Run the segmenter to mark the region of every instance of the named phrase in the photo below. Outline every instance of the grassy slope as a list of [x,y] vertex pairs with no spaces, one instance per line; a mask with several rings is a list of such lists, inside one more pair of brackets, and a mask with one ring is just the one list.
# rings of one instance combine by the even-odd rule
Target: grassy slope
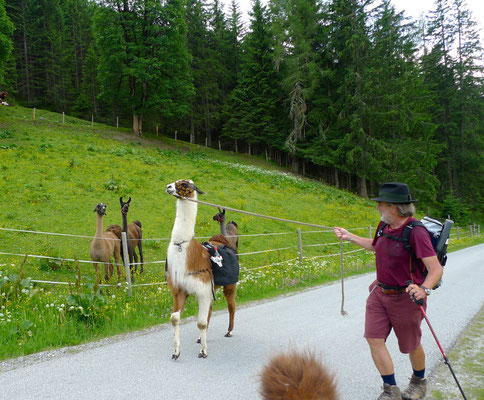
[[[167,184],[181,178],[191,178],[206,194],[202,199],[209,202],[258,213],[328,226],[339,225],[354,228],[375,225],[378,215],[372,202],[322,184],[278,172],[279,167],[259,159],[229,152],[222,152],[164,138],[137,138],[125,130],[90,123],[68,117],[63,125],[59,114],[37,110],[37,119],[32,121],[32,110],[16,107],[0,107],[0,227],[93,236],[96,224],[95,205],[101,201],[108,205],[104,226],[121,223],[119,196],[132,197],[128,220],[142,220],[144,239],[169,238],[175,214],[175,200],[164,192]],[[17,257],[0,255],[0,288],[7,296],[0,295],[0,359],[77,343],[153,325],[168,320],[172,302],[165,286],[137,288],[129,299],[123,291],[110,292],[99,305],[96,299],[87,299],[93,313],[88,317],[66,307],[69,291],[66,287],[30,285],[22,292],[1,278],[17,272],[21,260]],[[252,271],[248,269],[297,257],[297,225],[257,218],[228,212],[228,219],[238,221],[241,234],[292,232],[288,235],[240,238],[240,253],[288,247],[293,249],[241,257],[241,281],[237,295],[239,303],[270,296],[337,278],[339,273],[339,258],[329,257],[318,263]],[[44,255],[88,260],[90,238],[71,238],[0,231],[0,252]],[[24,267],[25,276],[37,279],[72,281],[74,276],[73,263],[48,263],[44,260],[28,259]],[[145,273],[137,278],[137,283],[163,282],[163,265],[149,263],[165,259],[167,240],[150,240],[144,243]],[[212,217],[217,210],[200,205],[196,228],[196,236],[210,236],[219,230]],[[372,258],[359,252],[358,259],[345,258],[346,274],[353,274],[371,270]],[[336,242],[332,233],[309,233],[316,229],[302,227],[304,244]],[[304,247],[305,256],[336,253],[339,246]],[[92,264],[80,264],[82,275],[93,275]],[[192,299],[187,305],[186,316],[194,313],[197,305]],[[215,308],[224,308],[224,302],[215,302]],[[367,235],[367,229],[355,233]],[[345,244],[345,249],[353,249],[353,245]]]
[[[67,233],[91,236],[95,231],[95,215],[92,211],[97,203],[104,201],[108,206],[104,224],[121,223],[119,208],[119,196],[132,197],[128,221],[137,219],[143,222],[144,238],[166,238],[170,236],[174,218],[175,200],[164,193],[167,184],[181,178],[191,178],[207,194],[201,199],[210,202],[259,213],[330,226],[348,222],[353,227],[364,227],[375,223],[376,213],[372,204],[354,195],[314,182],[291,178],[280,174],[265,174],[241,169],[239,165],[260,164],[272,171],[277,168],[261,160],[225,152],[221,152],[164,138],[159,141],[138,139],[124,131],[96,124],[93,129],[84,121],[70,119],[62,126],[59,114],[37,111],[37,120],[32,122],[30,109],[0,107],[0,131],[7,129],[11,137],[0,139],[1,153],[0,176],[0,227]],[[88,259],[88,243],[73,238],[66,247],[66,239],[38,237],[0,233],[3,244],[1,251],[32,252],[40,250],[45,254]],[[227,217],[238,221],[241,234],[288,231],[295,231],[299,226],[233,214]],[[210,236],[218,229],[211,218],[217,212],[212,207],[200,206],[196,229],[197,236]],[[241,251],[267,249],[258,238],[243,240]],[[149,253],[158,249],[148,246],[146,260],[161,259],[164,250],[155,255]]]

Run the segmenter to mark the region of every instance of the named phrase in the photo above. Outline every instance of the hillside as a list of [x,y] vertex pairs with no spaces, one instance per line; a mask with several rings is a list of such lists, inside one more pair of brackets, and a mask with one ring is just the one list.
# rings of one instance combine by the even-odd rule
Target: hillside
[[[140,139],[121,129],[95,124],[92,130],[89,122],[68,118],[63,126],[61,115],[38,110],[36,120],[32,120],[32,110],[14,107],[1,107],[0,112],[1,150],[2,154],[0,188],[3,207],[0,211],[1,227],[83,235],[92,235],[95,230],[95,215],[92,211],[98,202],[104,202],[108,206],[105,224],[120,223],[119,196],[132,198],[129,218],[143,221],[144,238],[169,238],[174,218],[175,201],[165,193],[166,184],[182,178],[192,179],[206,193],[201,200],[247,211],[305,222],[330,226],[351,222],[352,227],[365,227],[376,222],[377,215],[373,204],[354,195],[311,181],[280,172],[270,163],[243,155],[209,149],[164,138]],[[295,231],[299,226],[234,214],[227,217],[239,221],[241,234]],[[211,217],[216,213],[216,209],[200,205],[196,232],[198,236],[210,236],[218,229]],[[16,241],[16,253],[35,249],[30,236],[28,242]],[[85,257],[82,247],[75,247],[78,257]]]
[[[60,114],[37,110],[36,119],[32,120],[32,110],[18,107],[0,107],[0,267],[0,325],[9,329],[0,329],[1,359],[81,342],[149,326],[166,321],[171,311],[172,302],[163,280],[166,249],[175,216],[175,199],[165,193],[166,185],[178,179],[191,179],[206,193],[200,200],[246,211],[325,226],[343,225],[366,236],[370,225],[375,226],[378,218],[374,203],[317,182],[290,175],[271,163],[244,155],[210,149],[163,137],[137,138],[125,130],[67,117],[64,125]],[[237,295],[238,304],[337,279],[340,274],[339,246],[332,232],[227,211],[227,220],[236,220],[239,226],[241,275]],[[121,223],[119,197],[132,198],[127,221],[140,220],[143,226],[145,273],[136,277],[136,284],[148,285],[134,288],[132,298],[127,295],[126,288],[97,291],[94,269],[89,260],[89,245],[96,228],[95,206],[101,202],[108,205],[103,227]],[[352,275],[373,269],[373,257],[349,244],[345,244],[345,274]],[[200,204],[196,228],[197,237],[209,237],[220,231],[212,217],[217,210]],[[298,227],[302,230],[304,262],[298,262]],[[196,309],[196,303],[189,301],[185,315],[192,315]],[[64,283],[71,282],[73,286],[40,283],[39,280]],[[224,301],[215,303],[215,308],[225,308]],[[23,254],[32,255],[22,262]]]

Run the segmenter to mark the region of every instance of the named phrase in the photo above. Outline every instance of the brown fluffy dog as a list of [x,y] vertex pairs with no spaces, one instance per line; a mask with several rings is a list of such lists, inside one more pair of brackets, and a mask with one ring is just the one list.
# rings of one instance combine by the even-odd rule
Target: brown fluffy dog
[[320,360],[314,353],[309,351],[299,352],[295,350],[290,350],[289,352],[278,354],[272,357],[266,365],[261,373],[261,385],[260,392],[263,399],[268,400],[337,400],[338,396],[334,380],[334,376],[327,371]]

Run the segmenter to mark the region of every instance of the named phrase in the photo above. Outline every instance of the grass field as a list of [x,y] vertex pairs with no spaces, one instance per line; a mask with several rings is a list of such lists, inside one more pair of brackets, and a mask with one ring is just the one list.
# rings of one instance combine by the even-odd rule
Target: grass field
[[[135,137],[127,131],[67,117],[64,125],[59,114],[38,110],[34,121],[31,110],[18,107],[0,107],[0,291],[0,360],[52,348],[75,344],[164,322],[171,312],[172,301],[163,280],[165,254],[175,215],[175,200],[165,193],[166,185],[178,179],[192,179],[206,193],[201,200],[247,211],[326,226],[344,226],[361,235],[369,235],[379,219],[374,203],[344,191],[285,173],[276,165],[258,158],[210,149],[162,137]],[[331,231],[227,212],[227,219],[238,221],[240,235],[241,273],[237,301],[242,303],[337,279],[340,274],[339,245]],[[93,267],[89,262],[89,245],[96,228],[96,215],[92,210],[100,201],[108,205],[104,225],[121,224],[120,196],[132,198],[128,221],[140,220],[143,225],[145,273],[136,277],[136,284],[150,285],[134,287],[132,297],[128,296],[126,287],[99,290]],[[351,275],[373,270],[373,255],[361,251],[344,255],[345,275]],[[207,206],[199,206],[196,230],[197,237],[208,238],[219,231],[212,217],[218,210]],[[302,229],[304,261],[298,262],[298,228]],[[450,246],[466,246],[480,242],[479,238],[464,238]],[[185,315],[192,315],[197,307],[192,298],[188,303]],[[35,280],[70,282],[70,286],[39,283]],[[223,299],[215,303],[215,309],[226,307]],[[344,244],[345,252],[358,249],[350,244]],[[22,259],[24,254],[43,257]]]

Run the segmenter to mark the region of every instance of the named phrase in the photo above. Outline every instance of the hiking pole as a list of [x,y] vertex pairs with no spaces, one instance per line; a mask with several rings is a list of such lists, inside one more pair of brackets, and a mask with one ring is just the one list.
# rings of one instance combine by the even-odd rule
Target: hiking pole
[[450,362],[443,349],[430,323],[428,319],[425,311],[423,307],[423,300],[417,300],[413,295],[413,300],[419,307],[423,315],[438,346],[443,356],[445,364],[447,364],[454,379],[464,399],[464,400],[468,400],[454,372],[451,366]]

